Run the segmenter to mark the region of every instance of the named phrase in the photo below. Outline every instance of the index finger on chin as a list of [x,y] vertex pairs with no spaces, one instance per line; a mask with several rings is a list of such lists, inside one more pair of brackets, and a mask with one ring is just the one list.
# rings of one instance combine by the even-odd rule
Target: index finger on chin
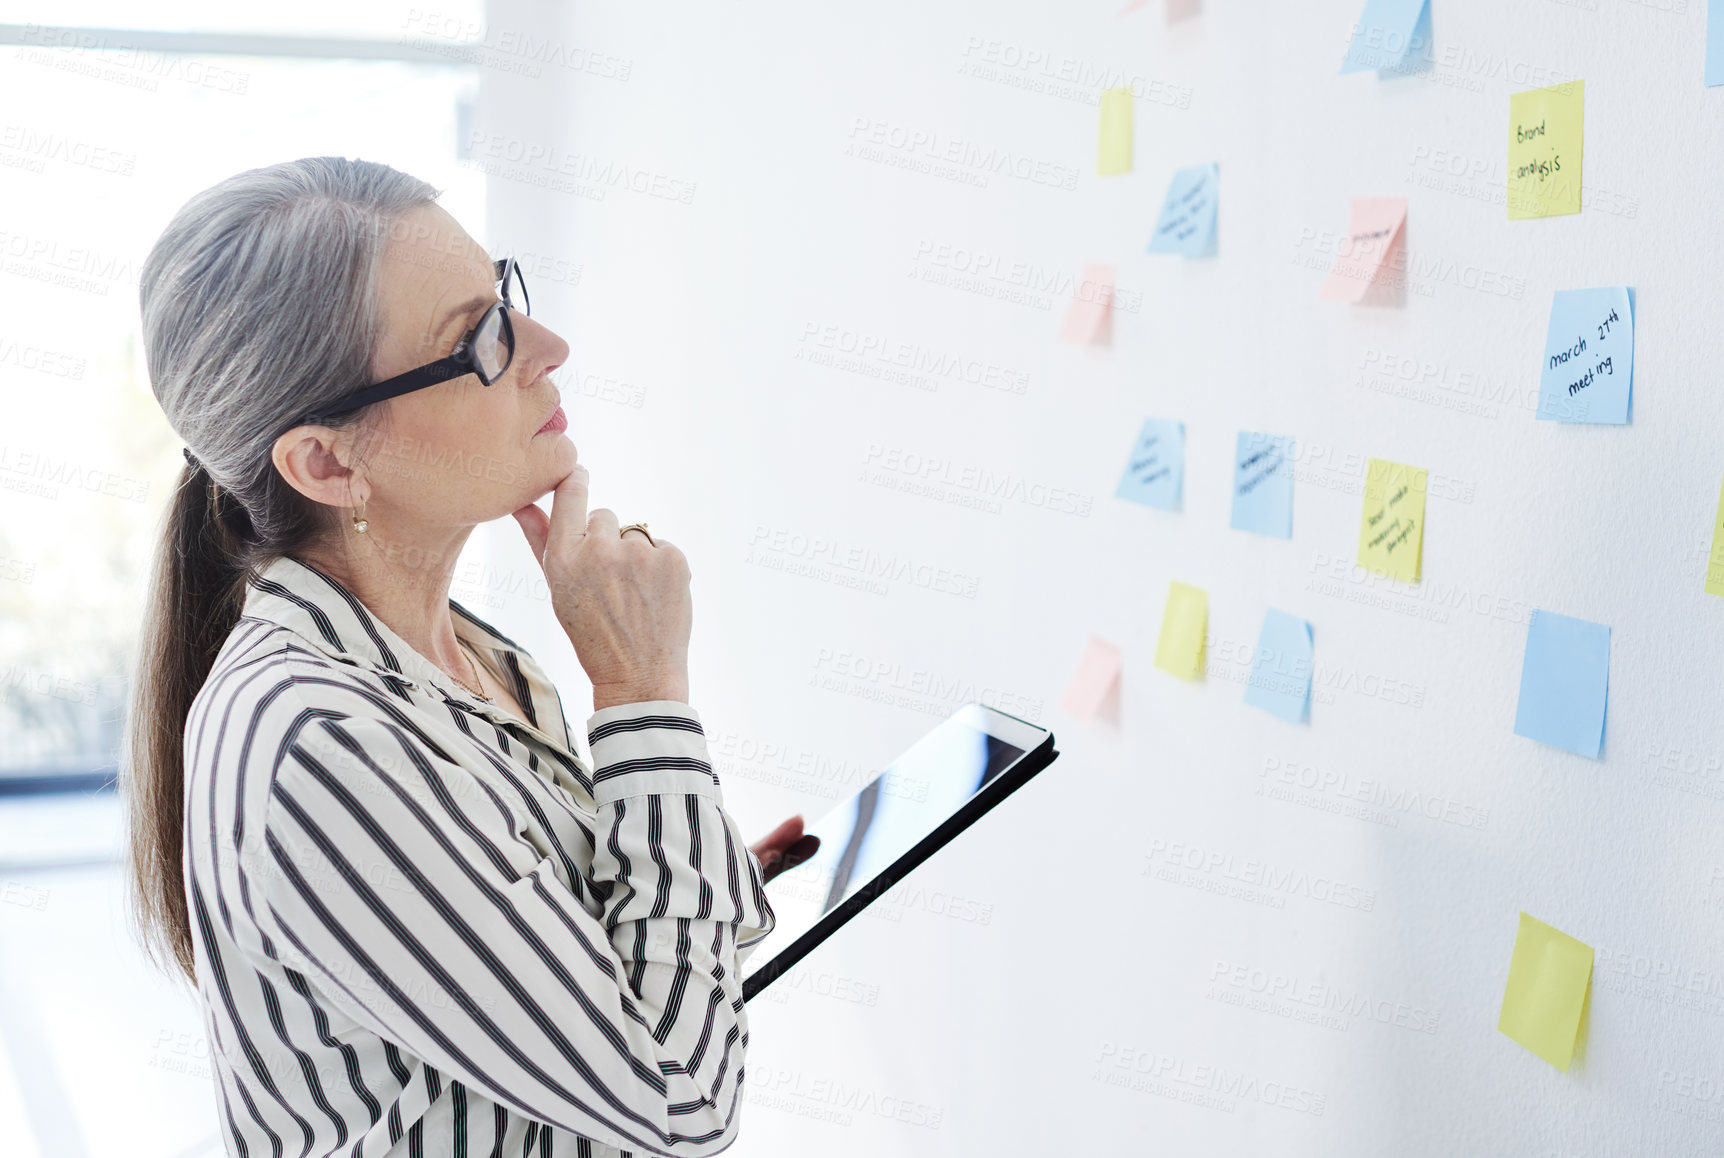
[[551,516],[552,526],[566,533],[575,534],[585,527],[588,519],[587,508],[589,493],[589,478],[587,467],[578,464],[571,468],[570,473],[555,487]]

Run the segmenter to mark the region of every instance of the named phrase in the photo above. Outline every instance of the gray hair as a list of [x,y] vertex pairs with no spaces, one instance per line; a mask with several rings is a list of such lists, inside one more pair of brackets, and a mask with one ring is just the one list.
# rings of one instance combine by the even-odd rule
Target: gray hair
[[[140,305],[148,377],[169,422],[199,462],[185,464],[167,507],[155,557],[133,679],[121,787],[128,801],[133,915],[146,946],[158,961],[193,975],[192,933],[182,879],[183,732],[190,706],[243,610],[246,577],[271,560],[339,530],[338,512],[299,493],[275,470],[271,452],[276,439],[305,415],[325,412],[340,395],[367,383],[381,328],[377,293],[380,258],[406,211],[434,202],[441,191],[384,163],[314,156],[241,172],[195,195],[177,212],[153,246],[141,272]],[[372,405],[320,424],[363,434],[374,426]]]

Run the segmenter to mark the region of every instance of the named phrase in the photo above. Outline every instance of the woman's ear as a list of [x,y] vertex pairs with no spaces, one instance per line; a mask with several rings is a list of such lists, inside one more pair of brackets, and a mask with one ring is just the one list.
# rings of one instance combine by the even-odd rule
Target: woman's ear
[[331,428],[315,425],[303,425],[286,432],[277,439],[272,448],[272,461],[285,480],[299,492],[314,501],[330,506],[345,507],[364,502],[369,496],[369,486],[361,471],[350,468],[346,463],[352,461],[352,446],[350,441]]

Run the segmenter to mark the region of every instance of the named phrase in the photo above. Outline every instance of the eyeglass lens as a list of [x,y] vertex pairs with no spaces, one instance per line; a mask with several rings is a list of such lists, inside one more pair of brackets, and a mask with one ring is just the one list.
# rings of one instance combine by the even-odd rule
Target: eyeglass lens
[[[513,355],[513,328],[505,323],[503,309],[493,309],[487,313],[473,339],[472,348],[475,359],[485,378],[493,382],[507,369]],[[519,265],[512,264],[506,280],[500,284],[500,295],[508,306],[530,316],[530,305]]]
[[503,299],[510,307],[530,316],[531,312],[529,298],[525,287],[520,265],[514,262],[509,268],[509,274],[506,282],[501,285],[500,292]]

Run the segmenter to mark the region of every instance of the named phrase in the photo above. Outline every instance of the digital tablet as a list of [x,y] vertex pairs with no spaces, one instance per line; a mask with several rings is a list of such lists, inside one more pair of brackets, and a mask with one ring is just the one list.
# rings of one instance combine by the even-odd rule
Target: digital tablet
[[776,918],[774,930],[738,953],[746,1001],[790,969],[821,942],[1058,756],[1051,731],[978,703],[968,703],[936,726],[852,797],[804,828],[821,839],[811,858],[781,872],[764,886]]

